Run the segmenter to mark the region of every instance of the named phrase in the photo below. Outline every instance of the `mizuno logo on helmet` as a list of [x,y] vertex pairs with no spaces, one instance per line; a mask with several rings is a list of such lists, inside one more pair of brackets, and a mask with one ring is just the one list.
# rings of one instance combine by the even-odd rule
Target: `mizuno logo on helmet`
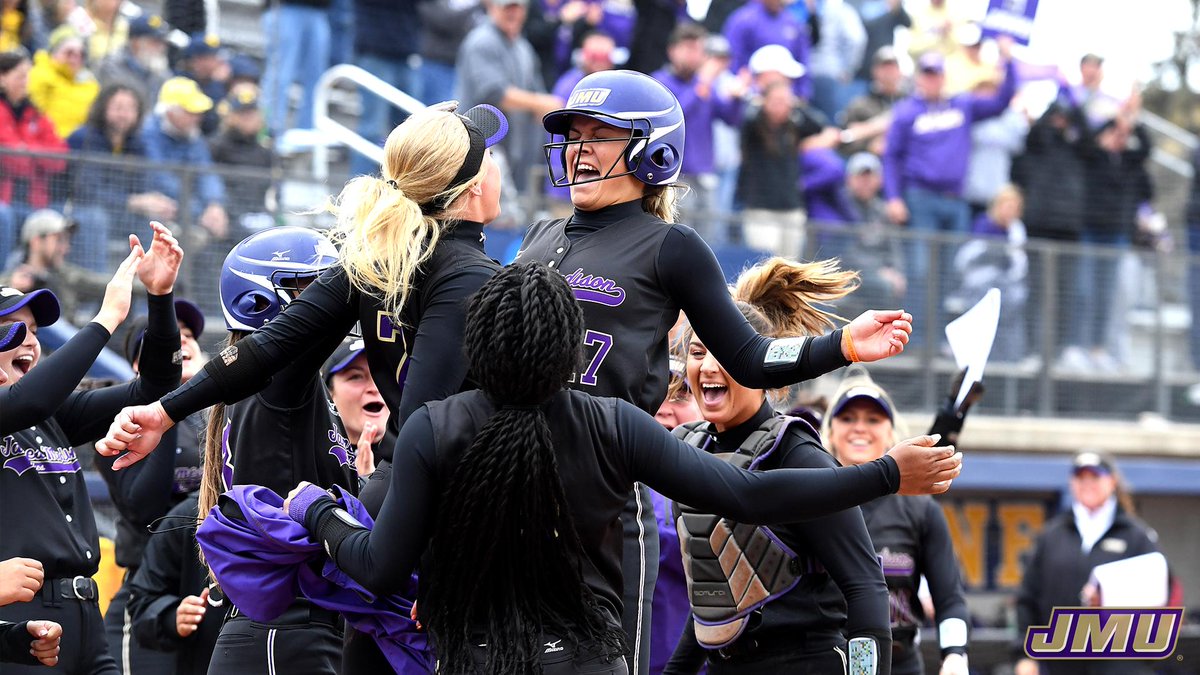
[[587,88],[585,89],[576,89],[571,95],[567,103],[568,108],[583,106],[595,106],[603,104],[610,94],[612,89],[604,88]]
[[273,251],[272,261],[289,260],[290,249],[286,250],[280,251]]

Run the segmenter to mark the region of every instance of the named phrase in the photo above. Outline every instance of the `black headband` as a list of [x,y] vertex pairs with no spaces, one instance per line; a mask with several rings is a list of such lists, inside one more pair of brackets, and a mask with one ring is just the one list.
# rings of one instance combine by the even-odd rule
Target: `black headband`
[[423,214],[428,215],[443,210],[448,206],[449,192],[466,183],[476,176],[480,170],[487,148],[486,138],[483,131],[470,119],[462,115],[456,115],[462,122],[468,134],[470,147],[459,170],[445,189],[439,192],[439,196],[424,204],[420,207]]

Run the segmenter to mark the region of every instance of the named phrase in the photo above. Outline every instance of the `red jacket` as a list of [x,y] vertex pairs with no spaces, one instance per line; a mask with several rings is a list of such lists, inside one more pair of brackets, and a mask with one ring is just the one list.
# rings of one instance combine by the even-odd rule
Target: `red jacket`
[[[0,149],[28,150],[38,152],[60,152],[65,155],[68,149],[65,141],[58,137],[51,122],[31,103],[26,104],[19,118],[15,114],[13,107],[4,97],[0,95]],[[66,169],[66,159],[50,159],[0,153],[0,203],[11,203],[13,198],[13,179],[23,179],[29,182],[28,203],[32,208],[44,208],[49,206],[49,177]]]

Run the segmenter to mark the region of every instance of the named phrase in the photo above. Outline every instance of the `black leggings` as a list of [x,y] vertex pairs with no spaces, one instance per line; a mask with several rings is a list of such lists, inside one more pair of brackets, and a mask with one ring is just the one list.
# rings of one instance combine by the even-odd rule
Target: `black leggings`
[[[548,636],[544,641],[541,665],[543,675],[628,675],[629,671],[625,659],[620,657],[608,658],[585,646],[576,646],[563,639],[554,639]],[[477,674],[486,673],[485,666],[487,655],[487,647],[475,647],[474,652]]]
[[11,604],[0,608],[0,619],[13,622],[33,620],[47,620],[59,623],[63,630],[58,665],[53,669],[42,666],[26,666],[8,663],[0,664],[0,672],[4,675],[43,675],[50,672],[71,675],[119,675],[117,664],[109,653],[104,633],[103,621],[96,600],[83,601],[56,597],[53,591],[54,584],[46,584],[38,597],[29,602]]

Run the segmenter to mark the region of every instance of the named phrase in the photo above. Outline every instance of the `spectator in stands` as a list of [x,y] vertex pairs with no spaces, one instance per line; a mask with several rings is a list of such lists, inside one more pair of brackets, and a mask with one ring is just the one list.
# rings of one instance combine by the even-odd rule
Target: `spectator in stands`
[[[670,34],[678,22],[689,20],[687,0],[632,0],[637,16],[630,43],[630,52],[627,67],[640,72],[652,72],[662,67],[667,62],[666,45],[661,36]],[[720,33],[723,23],[706,27],[711,33]]]
[[134,88],[147,107],[154,108],[159,89],[171,75],[167,55],[167,27],[159,15],[143,14],[130,22],[127,42],[123,49],[105,59],[97,69],[97,76],[102,87],[119,82]]
[[698,231],[712,248],[728,241],[726,222],[717,216],[717,177],[714,166],[714,125],[717,120],[736,128],[741,124],[744,105],[743,98],[748,94],[748,81],[744,78],[730,80],[727,87],[718,87],[718,79],[725,71],[725,60],[708,57],[705,50],[707,31],[697,23],[682,23],[677,26],[668,39],[668,66],[651,75],[671,90],[682,107],[689,131],[684,141],[684,160],[680,180],[689,186],[691,192],[682,204],[691,215],[685,220],[697,224]]
[[975,91],[981,84],[996,80],[998,68],[995,63],[985,58],[983,52],[983,33],[978,23],[968,21],[958,26],[955,31],[955,38],[960,48],[945,59],[945,80],[944,93],[948,98],[962,93]]
[[[809,26],[785,8],[783,0],[748,0],[745,5],[733,12],[729,17],[722,31],[729,41],[732,61],[731,69],[736,72],[749,65],[751,56],[761,47],[774,44],[786,47],[794,59],[806,68],[795,80],[794,92],[808,101],[812,95],[812,82],[807,70],[811,43]],[[815,12],[809,15],[815,17]]]
[[[226,96],[230,68],[221,51],[221,43],[216,35],[193,34],[190,38],[187,46],[184,51],[176,74],[194,80],[204,94],[214,101],[220,101]],[[208,136],[214,133],[219,125],[219,118],[214,110],[210,110],[203,116],[200,129],[204,135]]]
[[960,46],[956,38],[956,29],[966,21],[956,12],[951,10],[952,0],[929,0],[928,4],[923,4],[910,13],[911,17],[908,49],[914,60],[931,51],[947,57],[959,50]]
[[[124,243],[113,239],[115,232],[131,232],[142,234],[147,220],[172,221],[176,215],[175,200],[150,190],[143,167],[135,165],[118,166],[90,161],[84,155],[73,165],[71,198],[74,219],[79,225],[72,254],[72,261],[98,272],[108,271],[107,250],[110,243]],[[87,123],[69,137],[67,143],[73,153],[145,161],[146,151],[140,134],[145,105],[131,85],[120,83],[104,87],[91,107]]]
[[1026,338],[1026,307],[1029,294],[1028,279],[1028,258],[1025,248],[1027,238],[1024,224],[1021,220],[1023,201],[1019,188],[1007,183],[998,190],[986,212],[979,215],[972,225],[973,239],[959,247],[954,258],[954,270],[959,281],[959,287],[947,300],[951,313],[961,313],[973,306],[993,287],[1001,291],[1000,321],[991,354],[993,361],[1014,363],[1029,355]]
[[[0,53],[0,150],[20,152],[66,152],[67,146],[55,132],[52,124],[30,100],[28,93],[30,62],[24,51]],[[15,247],[18,227],[32,210],[49,206],[51,201],[50,179],[63,171],[67,165],[65,159],[33,157],[16,154],[0,154],[0,251],[10,251]]]
[[543,157],[540,145],[544,133],[539,122],[545,114],[563,106],[563,100],[546,92],[534,48],[522,35],[529,0],[488,0],[489,21],[473,29],[464,40],[458,55],[458,97],[464,109],[484,102],[502,109],[510,123],[509,132],[500,146],[510,167],[515,187],[519,192],[525,190],[532,170],[541,164]]
[[[355,64],[402,91],[430,105],[444,99],[431,100],[422,95],[416,72],[411,62],[417,50],[421,27],[417,20],[417,3],[412,0],[355,0],[356,23],[355,44]],[[359,88],[362,108],[356,131],[365,138],[382,147],[388,135],[407,116],[378,95],[364,88]],[[356,175],[375,174],[379,173],[379,164],[355,152],[351,159],[351,174]]]
[[[971,151],[964,183],[963,194],[971,209],[973,223],[987,209],[1002,187],[1009,183],[1012,173],[1013,158],[1024,149],[1029,127],[1029,120],[1024,110],[1013,104],[999,116],[973,124],[971,131]],[[976,96],[991,97],[997,93],[998,83],[994,70],[990,78],[979,80],[972,90]]]
[[[721,218],[734,212],[737,177],[741,161],[740,154],[740,123],[732,125],[725,122],[718,116],[712,123],[713,143],[713,170],[718,178],[715,203]],[[740,95],[743,99],[743,114],[747,105],[753,80],[748,68],[736,74],[730,71],[731,55],[728,40],[719,32],[710,34],[705,42],[705,56],[711,68],[719,73],[714,83],[715,91],[731,96]],[[737,239],[740,234],[740,224],[734,223],[725,224],[738,230],[730,233],[730,239]]]
[[240,176],[228,184],[226,206],[231,220],[235,226],[234,238],[244,237],[250,233],[274,225],[273,218],[267,213],[266,198],[273,185],[274,154],[263,142],[264,120],[260,109],[257,89],[250,85],[241,85],[220,105],[222,124],[217,136],[209,142],[210,152],[214,163],[231,165],[249,169],[258,169],[256,178]]
[[485,18],[482,3],[477,0],[433,0],[416,4],[422,30],[419,42],[420,46],[421,64],[418,75],[420,82],[421,100],[430,103],[453,99],[457,80],[456,60],[459,47],[468,33]]
[[820,39],[813,47],[808,65],[813,85],[812,104],[831,120],[836,119],[849,102],[860,92],[855,90],[854,77],[865,59],[867,37],[863,23],[856,9],[845,0],[826,0],[820,12]]
[[[1063,91],[1032,126],[1026,140],[1024,153],[1013,161],[1012,180],[1022,189],[1025,198],[1024,221],[1030,238],[1071,245],[1079,241],[1083,230],[1083,215],[1086,196],[1085,177],[1085,158],[1093,153],[1094,138],[1083,109],[1069,104],[1067,92]],[[1056,276],[1050,281],[1055,297],[1045,297],[1043,289],[1047,286],[1042,275],[1051,261],[1039,248],[1032,253],[1030,285],[1040,303],[1054,301],[1055,311],[1049,313],[1055,320],[1053,341],[1048,347],[1056,352],[1075,342],[1077,317],[1081,305],[1077,254],[1060,254],[1053,257]],[[1069,357],[1078,363],[1086,361],[1084,353]],[[1037,315],[1046,315],[1038,308]]]
[[876,306],[902,306],[907,286],[903,245],[895,231],[896,226],[887,219],[884,202],[881,197],[882,183],[882,165],[878,157],[863,151],[851,157],[846,163],[846,196],[855,229],[838,237],[830,237],[827,241],[838,246],[828,248],[821,246],[814,255],[814,259],[823,259],[831,256],[840,258],[845,268],[859,270],[861,287],[838,303],[839,312],[851,316]]
[[44,42],[44,24],[41,3],[37,0],[0,0],[0,54],[22,48],[31,53],[42,47]]
[[803,253],[805,241],[805,218],[804,205],[798,185],[801,179],[799,158],[800,144],[805,138],[821,133],[825,125],[819,113],[802,106],[792,91],[791,81],[773,81],[762,93],[762,106],[748,115],[741,128],[742,164],[738,179],[738,198],[743,207],[743,232],[747,246],[794,259]]
[[130,21],[120,13],[121,0],[86,0],[85,8],[94,28],[87,37],[86,63],[96,66],[108,57],[116,55],[124,48],[129,35]]
[[[183,77],[175,77],[165,83],[160,91],[155,113],[145,122],[142,135],[147,157],[154,162],[186,165],[194,170],[211,166],[212,162],[208,147],[200,133],[201,116],[213,107],[213,103],[198,87],[194,81]],[[224,208],[225,194],[223,183],[218,175],[201,171],[181,174],[177,168],[153,170],[149,183],[153,190],[179,202],[183,192],[183,178],[193,181],[189,191],[192,202],[177,204],[180,210],[186,209],[199,225],[215,239],[222,240],[228,237],[228,217]]]
[[254,58],[244,54],[236,53],[230,55],[228,59],[229,69],[228,90],[232,92],[241,85],[251,85],[257,89],[261,89],[261,83],[262,73],[261,68]]
[[162,7],[164,21],[170,26],[186,35],[217,33],[218,23],[219,3],[208,0],[164,0]]
[[[1012,38],[1003,35],[999,40],[999,49],[1005,65],[1005,76],[995,96],[984,97],[968,94],[948,98],[944,96],[944,60],[938,52],[927,53],[919,59],[915,94],[895,105],[883,156],[885,189],[889,218],[898,224],[907,222],[910,230],[917,232],[967,232],[970,226],[970,211],[962,195],[970,148],[972,124],[1001,114],[1009,105],[1018,84],[1015,65],[1011,58]],[[916,316],[923,316],[932,335],[940,330],[939,315],[924,304],[926,289],[913,286],[905,306]],[[932,246],[927,240],[913,240],[908,260],[912,278],[927,278],[930,270],[929,257]],[[941,282],[941,298],[949,290],[948,255],[943,255]]]
[[99,92],[99,83],[84,62],[84,41],[76,29],[67,24],[56,29],[51,33],[47,51],[38,51],[34,57],[34,64],[29,74],[29,98],[52,122],[58,138],[66,138],[85,122],[89,108]]
[[1103,57],[1094,53],[1087,53],[1080,60],[1080,84],[1070,87],[1071,98],[1075,105],[1083,107],[1090,125],[1093,129],[1097,129],[1120,112],[1122,105],[1122,101],[1100,90],[1104,79]]
[[1080,311],[1074,348],[1065,350],[1061,365],[1067,368],[1092,371],[1113,372],[1125,367],[1110,349],[1123,336],[1113,333],[1111,305],[1116,291],[1117,261],[1110,253],[1129,249],[1137,221],[1137,211],[1144,197],[1144,165],[1152,148],[1152,142],[1144,127],[1136,122],[1136,109],[1128,108],[1097,131],[1094,151],[1085,162],[1085,186],[1084,217],[1081,239],[1084,243],[1105,248],[1087,251],[1081,258],[1079,267]]
[[[860,8],[867,39],[865,55],[877,55],[885,47],[893,48],[896,28],[909,28],[912,24],[912,19],[904,8],[901,0],[886,0],[882,3],[875,3],[869,7],[865,5]],[[866,92],[874,80],[873,76],[874,60],[869,61],[864,59],[855,77],[860,87],[860,93]]]
[[90,271],[71,264],[67,259],[75,226],[58,212],[50,209],[41,209],[30,214],[24,223],[21,233],[22,249],[18,258],[4,272],[4,285],[29,293],[37,289],[49,289],[58,297],[63,317],[76,325],[83,325],[80,320],[87,321],[103,298],[108,280],[106,275]]
[[874,53],[871,66],[872,80],[870,91],[849,102],[843,117],[846,133],[842,135],[845,145],[842,151],[852,154],[863,151],[869,151],[881,156],[883,149],[883,138],[890,126],[892,107],[907,95],[904,76],[901,70],[895,48],[885,45]]
[[801,181],[796,187],[802,191],[806,208],[807,224],[817,232],[816,241],[821,242],[820,232],[829,230],[830,225],[854,221],[845,190],[846,162],[836,152],[840,134],[835,127],[825,127],[821,132],[805,139],[801,145]]
[[[313,129],[313,99],[316,82],[328,65],[331,41],[328,11],[330,0],[278,0],[263,15],[263,31],[266,37],[266,71],[263,84],[264,104],[267,111],[267,125],[272,137],[278,139],[288,128]],[[294,122],[289,124],[289,91],[293,83],[300,83],[302,91]],[[368,29],[360,15],[356,15],[356,49],[360,43],[359,31]],[[402,42],[403,34],[383,37],[387,41]]]
[[[1071,507],[1045,523],[1024,566],[1024,575],[1016,597],[1018,632],[1021,642],[1014,650],[1023,654],[1023,641],[1029,627],[1048,625],[1053,607],[1075,607],[1096,599],[1096,589],[1088,587],[1092,570],[1099,565],[1159,551],[1156,532],[1136,517],[1132,498],[1112,459],[1093,452],[1082,452],[1073,459],[1069,485]],[[1023,657],[1015,668],[1015,675],[1147,675],[1151,670],[1146,663],[1129,661],[1033,661]]]

